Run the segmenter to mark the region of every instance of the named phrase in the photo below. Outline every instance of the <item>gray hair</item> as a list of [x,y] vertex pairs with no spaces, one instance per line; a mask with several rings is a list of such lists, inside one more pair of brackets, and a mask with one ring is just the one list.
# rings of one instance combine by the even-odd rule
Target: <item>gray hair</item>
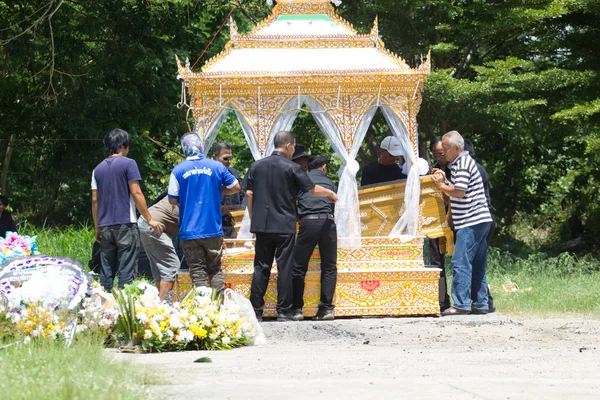
[[458,131],[450,131],[443,136],[443,139],[447,137],[450,144],[450,145],[459,147],[461,151],[465,151],[464,150],[465,143],[463,138]]

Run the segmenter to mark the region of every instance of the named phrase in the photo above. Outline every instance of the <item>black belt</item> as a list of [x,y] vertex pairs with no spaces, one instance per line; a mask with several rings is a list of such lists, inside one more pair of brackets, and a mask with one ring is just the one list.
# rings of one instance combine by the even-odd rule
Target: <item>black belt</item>
[[334,218],[335,217],[331,214],[308,214],[310,215],[306,215],[301,218],[302,219],[316,220],[325,219],[333,220]]

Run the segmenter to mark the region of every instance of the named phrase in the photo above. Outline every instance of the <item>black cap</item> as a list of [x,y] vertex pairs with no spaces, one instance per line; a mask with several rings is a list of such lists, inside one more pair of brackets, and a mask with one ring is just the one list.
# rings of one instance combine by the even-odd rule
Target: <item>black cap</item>
[[294,153],[292,157],[292,161],[293,160],[303,157],[307,157],[309,156],[306,149],[306,146],[302,144],[296,144]]

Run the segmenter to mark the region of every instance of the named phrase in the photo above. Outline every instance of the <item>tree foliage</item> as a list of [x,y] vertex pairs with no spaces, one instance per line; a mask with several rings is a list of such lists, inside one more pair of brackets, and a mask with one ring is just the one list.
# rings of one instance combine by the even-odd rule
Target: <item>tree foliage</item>
[[[389,49],[402,55],[410,65],[418,65],[428,50],[432,50],[433,71],[427,83],[419,123],[422,154],[433,136],[455,129],[474,141],[479,159],[490,173],[493,201],[507,236],[518,236],[519,226],[532,226],[544,233],[542,243],[556,246],[575,238],[597,247],[600,242],[599,167],[600,133],[600,79],[599,75],[600,3],[593,0],[347,0],[336,10],[363,32],[369,32],[377,15],[382,38]],[[146,191],[152,196],[164,190],[169,169],[177,162],[177,140],[187,129],[185,109],[177,108],[182,84],[175,79],[174,57],[197,59],[230,12],[234,2],[214,0],[0,0],[0,155],[5,154],[10,136],[14,135],[14,153],[8,169],[8,193],[20,215],[60,223],[80,221],[89,215],[89,174],[102,157],[101,138],[110,128],[121,127],[133,134],[132,155],[141,166]],[[241,32],[247,31],[270,12],[263,0],[241,0],[233,15]],[[293,131],[314,151],[332,153],[309,113],[301,114]],[[243,171],[252,161],[237,122],[230,115],[220,133],[220,138],[232,142],[238,155],[235,165]],[[363,163],[375,158],[377,143],[388,131],[380,114],[373,123],[358,159]],[[226,26],[209,48],[199,65],[222,49],[229,36]],[[150,141],[147,136],[161,141],[170,151]]]

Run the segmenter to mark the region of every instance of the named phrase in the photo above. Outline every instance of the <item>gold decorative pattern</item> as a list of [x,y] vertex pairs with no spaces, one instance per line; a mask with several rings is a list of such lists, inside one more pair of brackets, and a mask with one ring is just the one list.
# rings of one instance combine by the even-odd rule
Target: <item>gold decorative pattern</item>
[[[199,132],[208,132],[226,107],[234,107],[248,124],[262,155],[266,152],[275,122],[290,101],[297,101],[300,96],[309,96],[321,105],[338,129],[346,151],[350,152],[358,127],[372,106],[389,106],[398,116],[405,126],[415,151],[417,144],[417,129],[416,118],[422,101],[421,92],[431,68],[430,56],[417,68],[411,69],[401,57],[387,50],[379,35],[379,26],[377,17],[369,34],[359,35],[352,25],[338,15],[329,0],[280,0],[273,9],[272,14],[246,35],[239,34],[235,20],[230,20],[230,40],[222,51],[204,65],[201,72],[191,72],[189,60],[183,65],[176,59],[179,76],[184,82]],[[404,211],[404,182],[359,189],[361,225],[364,229],[360,248],[338,248],[338,281],[335,298],[336,316],[392,315],[438,314],[438,288],[439,270],[424,268],[422,236],[404,242],[399,238],[386,238],[390,231]],[[349,49],[360,48],[373,48],[393,63],[393,68],[383,68],[344,70],[344,64],[329,70],[218,72],[218,64],[240,48],[251,53],[256,49],[327,49],[333,48]],[[452,233],[446,225],[443,201],[430,177],[421,178],[421,193],[418,234],[442,238],[441,245],[452,252]],[[226,285],[244,296],[249,297],[253,270],[254,246],[246,241],[226,240],[227,247],[222,260]],[[282,15],[301,15],[324,14],[347,33],[327,35],[276,35],[264,30]],[[305,293],[305,316],[316,314],[320,293],[320,254],[317,248],[309,261]],[[266,297],[265,316],[275,316],[277,268],[274,264]],[[179,274],[176,289],[177,296],[183,296],[191,285],[189,274]],[[242,214],[233,212],[238,229]]]
[[237,49],[254,48],[270,49],[313,48],[325,49],[336,48],[374,48],[377,40],[370,35],[343,35],[316,36],[280,35],[263,35],[259,37],[246,37],[240,36],[236,38],[233,44],[233,48]]
[[[369,94],[350,95],[346,94],[342,95],[329,95],[313,96],[313,99],[319,103],[331,118],[336,125],[340,133],[342,141],[347,152],[349,153],[353,145],[356,131],[368,110],[375,105],[376,96]],[[337,89],[341,92],[341,86]]]
[[231,100],[231,105],[237,109],[243,116],[246,121],[251,127],[262,156],[266,153],[269,140],[272,133],[272,128],[276,120],[279,116],[284,106],[294,98],[290,96],[277,96],[261,95],[257,92],[255,97],[236,97]]
[[[334,298],[336,316],[397,315],[423,315],[439,313],[439,269],[419,269],[396,271],[374,271],[338,272],[338,281]],[[303,310],[304,315],[309,317],[315,315],[318,308],[320,292],[320,271],[311,271],[306,274],[304,298],[305,306]],[[224,272],[225,285],[243,296],[249,297],[252,277],[252,273],[230,273]],[[269,284],[265,298],[264,317],[276,317],[277,281],[277,272],[272,272],[269,280]],[[181,298],[191,289],[191,281],[188,273],[179,273],[175,290],[177,298]]]

